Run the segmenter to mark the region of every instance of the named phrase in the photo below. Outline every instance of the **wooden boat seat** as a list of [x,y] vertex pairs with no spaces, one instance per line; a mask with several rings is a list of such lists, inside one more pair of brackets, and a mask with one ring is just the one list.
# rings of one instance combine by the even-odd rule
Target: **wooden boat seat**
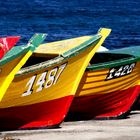
[[70,39],[59,41],[48,43],[40,45],[35,51],[33,55],[36,57],[44,57],[51,58],[62,55],[72,49],[76,46],[78,46],[88,40],[94,36],[84,36],[82,37],[81,37]]

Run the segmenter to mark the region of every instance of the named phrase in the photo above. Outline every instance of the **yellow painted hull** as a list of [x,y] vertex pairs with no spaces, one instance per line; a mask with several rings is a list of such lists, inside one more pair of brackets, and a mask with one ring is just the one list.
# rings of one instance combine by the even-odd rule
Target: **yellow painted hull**
[[[16,106],[21,106],[48,101],[64,97],[64,96],[75,95],[75,92],[77,88],[77,80],[78,82],[81,81],[77,78],[81,72],[82,74],[84,69],[81,69],[82,66],[86,64],[82,63],[85,62],[87,63],[87,58],[91,49],[90,49],[77,56],[66,61],[62,61],[60,64],[56,64],[53,66],[52,66],[45,68],[40,68],[39,70],[31,72],[31,73],[24,74],[20,76],[16,76],[8,89],[5,95],[0,103],[0,108],[4,108]],[[38,92],[37,91],[40,85],[37,85],[37,83],[39,80],[39,79],[44,72],[46,72],[49,74],[47,75],[46,75],[45,79],[49,79],[49,77],[48,77],[51,70],[55,69],[56,67],[60,68],[64,63],[66,66],[64,70],[61,74],[58,80],[55,84],[53,83],[50,87],[46,88],[42,88],[42,90]],[[23,94],[27,91],[29,87],[28,86],[26,87],[27,84],[33,76],[36,76],[36,78],[32,87],[32,92],[31,94],[27,96],[23,96]],[[43,83],[46,84],[46,82]]]
[[[132,57],[131,59],[129,55],[128,62],[126,63],[125,61],[126,59],[118,61],[114,62],[116,64],[113,64],[113,61],[107,63],[111,65],[109,65],[101,63],[96,65],[102,65],[102,68],[97,68],[96,70],[96,66],[91,70],[89,69],[86,70],[82,78],[76,93],[69,112],[68,119],[82,119],[103,118],[117,118],[126,117],[132,106],[138,97],[140,90],[140,61],[136,58]],[[112,64],[116,66],[111,66]],[[132,61],[134,62],[130,62],[130,60]],[[125,64],[122,63],[125,62]]]
[[131,74],[118,78],[110,80],[107,81],[106,78],[109,72],[109,69],[105,69],[92,71],[87,71],[85,72],[83,77],[80,83],[78,90],[76,94],[76,98],[78,96],[97,95],[95,94],[108,94],[108,93],[117,91],[121,90],[125,90],[129,88],[134,86],[139,85],[140,73],[140,63],[139,61],[135,67],[135,68]]
[[[65,50],[66,51],[60,51],[57,56],[53,51],[55,49],[50,50],[50,55],[48,52],[44,53],[41,51],[44,51],[44,47],[42,50],[42,44],[40,49],[33,54],[33,57],[39,57],[35,61],[43,57],[43,59],[46,58],[46,60],[50,57],[55,56],[54,58],[44,62],[38,64],[33,66],[22,68],[17,74],[7,90],[1,100],[0,105],[0,120],[4,120],[0,124],[0,128],[9,128],[4,122],[9,118],[13,120],[14,124],[11,124],[11,128],[29,128],[48,127],[58,125],[62,122],[66,115],[76,91],[80,81],[87,66],[91,58],[95,53],[98,48],[103,42],[110,32],[111,31],[105,29],[101,31],[100,35],[97,36],[97,40],[93,43],[91,42],[92,36],[85,39],[87,45],[84,43],[78,47],[69,49],[69,44]],[[47,52],[47,44],[43,45]],[[73,46],[76,46],[80,43],[74,42],[77,44]],[[33,60],[30,61],[33,63]],[[8,112],[5,111],[8,110]]]

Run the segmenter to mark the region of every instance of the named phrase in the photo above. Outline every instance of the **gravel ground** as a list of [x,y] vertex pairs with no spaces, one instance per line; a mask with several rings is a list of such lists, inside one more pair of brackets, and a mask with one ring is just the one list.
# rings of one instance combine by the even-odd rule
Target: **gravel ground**
[[51,140],[78,140],[125,140],[139,140],[140,138],[140,111],[133,111],[127,119],[115,120],[95,120],[83,121],[67,122],[63,122],[60,127],[61,128],[55,129],[49,129],[31,130],[26,130],[10,131],[6,131],[0,132],[0,140]]

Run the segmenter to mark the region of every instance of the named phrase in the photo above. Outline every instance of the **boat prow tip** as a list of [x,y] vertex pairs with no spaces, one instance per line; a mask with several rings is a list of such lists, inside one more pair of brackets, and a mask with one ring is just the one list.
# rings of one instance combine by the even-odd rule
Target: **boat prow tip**
[[47,35],[48,34],[42,33],[35,33],[29,41],[27,45],[23,47],[28,48],[28,47],[32,50],[30,51],[34,51],[39,45],[40,44],[44,41]]
[[106,37],[111,33],[111,29],[109,28],[100,28],[98,31],[98,33],[105,37]]

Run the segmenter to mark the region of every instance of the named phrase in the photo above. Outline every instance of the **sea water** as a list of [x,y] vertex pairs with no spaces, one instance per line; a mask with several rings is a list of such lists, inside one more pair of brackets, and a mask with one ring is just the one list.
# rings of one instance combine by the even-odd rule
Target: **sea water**
[[15,35],[21,35],[21,43],[26,43],[29,38],[35,33],[46,33],[48,34],[46,42],[49,42],[59,40],[86,35],[91,35],[96,33],[99,28],[104,27],[112,29],[112,33],[108,38],[103,45],[110,49],[140,45],[140,0],[81,0],[0,0],[0,36]]

